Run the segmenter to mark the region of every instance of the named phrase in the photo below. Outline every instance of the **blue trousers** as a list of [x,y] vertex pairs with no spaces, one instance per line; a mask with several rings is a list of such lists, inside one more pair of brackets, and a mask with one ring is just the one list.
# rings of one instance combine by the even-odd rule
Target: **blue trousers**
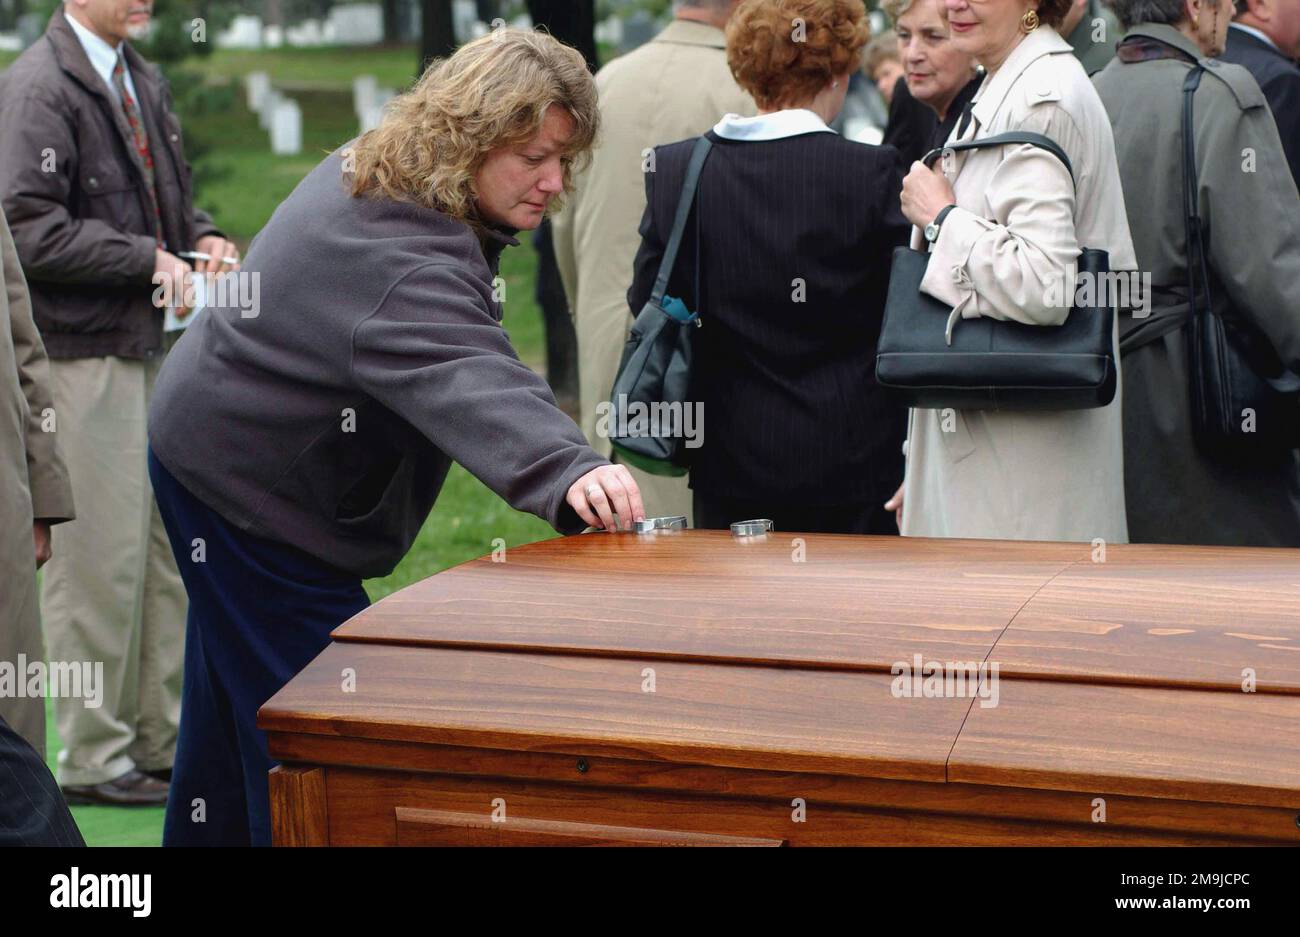
[[369,604],[360,579],[331,567],[293,547],[246,534],[196,498],[149,451],[148,464],[154,492],[189,598],[179,736],[163,832],[163,845],[271,845],[271,827],[267,775],[272,766],[265,735],[255,725],[257,709],[329,645],[329,632]]

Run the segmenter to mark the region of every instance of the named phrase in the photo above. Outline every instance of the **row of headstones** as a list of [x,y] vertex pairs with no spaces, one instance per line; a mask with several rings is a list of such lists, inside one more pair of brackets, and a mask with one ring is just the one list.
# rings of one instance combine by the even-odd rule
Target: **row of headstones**
[[[331,9],[327,20],[307,19],[288,27],[265,25],[260,15],[237,14],[227,28],[215,37],[217,47],[251,49],[282,46],[361,45],[377,43],[383,38],[382,7],[378,4],[338,4]],[[625,53],[649,40],[662,25],[643,9],[635,9],[625,16],[614,14],[596,24],[595,35],[598,42],[607,43]],[[0,33],[0,51],[19,51],[31,45],[44,31],[47,19],[38,13],[28,13],[18,17],[15,33]],[[463,42],[489,31],[490,25],[478,20],[475,0],[453,0],[453,20],[456,37]],[[421,4],[415,0],[398,0],[398,39],[409,40],[418,35]],[[531,28],[531,19],[524,13],[510,21],[513,26]]]
[[[271,85],[268,73],[256,71],[247,74],[244,79],[247,104],[249,110],[257,114],[261,128],[269,133],[272,152],[277,155],[296,155],[302,151],[302,115],[300,106]],[[353,106],[362,133],[378,127],[385,106],[395,95],[394,89],[380,86],[374,75],[359,75],[353,79]]]
[[296,155],[302,151],[302,114],[299,104],[271,86],[269,75],[264,72],[250,72],[245,77],[245,88],[248,109],[258,115],[260,127],[269,133],[272,153],[278,155]]
[[[265,23],[260,16],[244,13],[235,16],[227,28],[216,37],[218,48],[276,48],[281,46],[362,45],[377,43],[383,40],[383,17],[381,4],[376,3],[338,4],[331,8],[326,19],[308,18],[284,27]],[[413,0],[398,0],[398,14],[399,38],[409,39],[419,34],[411,30],[419,4]]]

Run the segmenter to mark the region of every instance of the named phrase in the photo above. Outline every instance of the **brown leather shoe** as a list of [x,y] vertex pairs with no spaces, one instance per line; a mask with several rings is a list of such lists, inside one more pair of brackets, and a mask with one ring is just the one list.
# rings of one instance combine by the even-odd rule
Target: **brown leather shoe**
[[119,777],[96,785],[62,787],[65,798],[69,804],[80,805],[142,806],[157,806],[166,804],[169,788],[168,784],[154,779],[137,770],[132,769]]

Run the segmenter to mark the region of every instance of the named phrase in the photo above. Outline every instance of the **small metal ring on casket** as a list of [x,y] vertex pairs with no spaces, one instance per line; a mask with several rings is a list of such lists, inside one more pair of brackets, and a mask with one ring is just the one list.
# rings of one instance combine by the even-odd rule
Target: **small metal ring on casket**
[[764,534],[773,530],[773,522],[769,519],[753,519],[730,524],[731,533],[735,536],[754,536]]

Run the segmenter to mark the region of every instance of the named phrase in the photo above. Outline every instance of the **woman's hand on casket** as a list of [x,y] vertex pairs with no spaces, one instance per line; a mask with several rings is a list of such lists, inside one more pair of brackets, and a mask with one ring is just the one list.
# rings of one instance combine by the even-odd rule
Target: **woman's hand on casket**
[[593,470],[579,478],[568,490],[565,500],[587,524],[612,531],[616,527],[614,515],[618,516],[624,529],[629,529],[633,522],[646,518],[638,486],[626,466],[610,464]]

